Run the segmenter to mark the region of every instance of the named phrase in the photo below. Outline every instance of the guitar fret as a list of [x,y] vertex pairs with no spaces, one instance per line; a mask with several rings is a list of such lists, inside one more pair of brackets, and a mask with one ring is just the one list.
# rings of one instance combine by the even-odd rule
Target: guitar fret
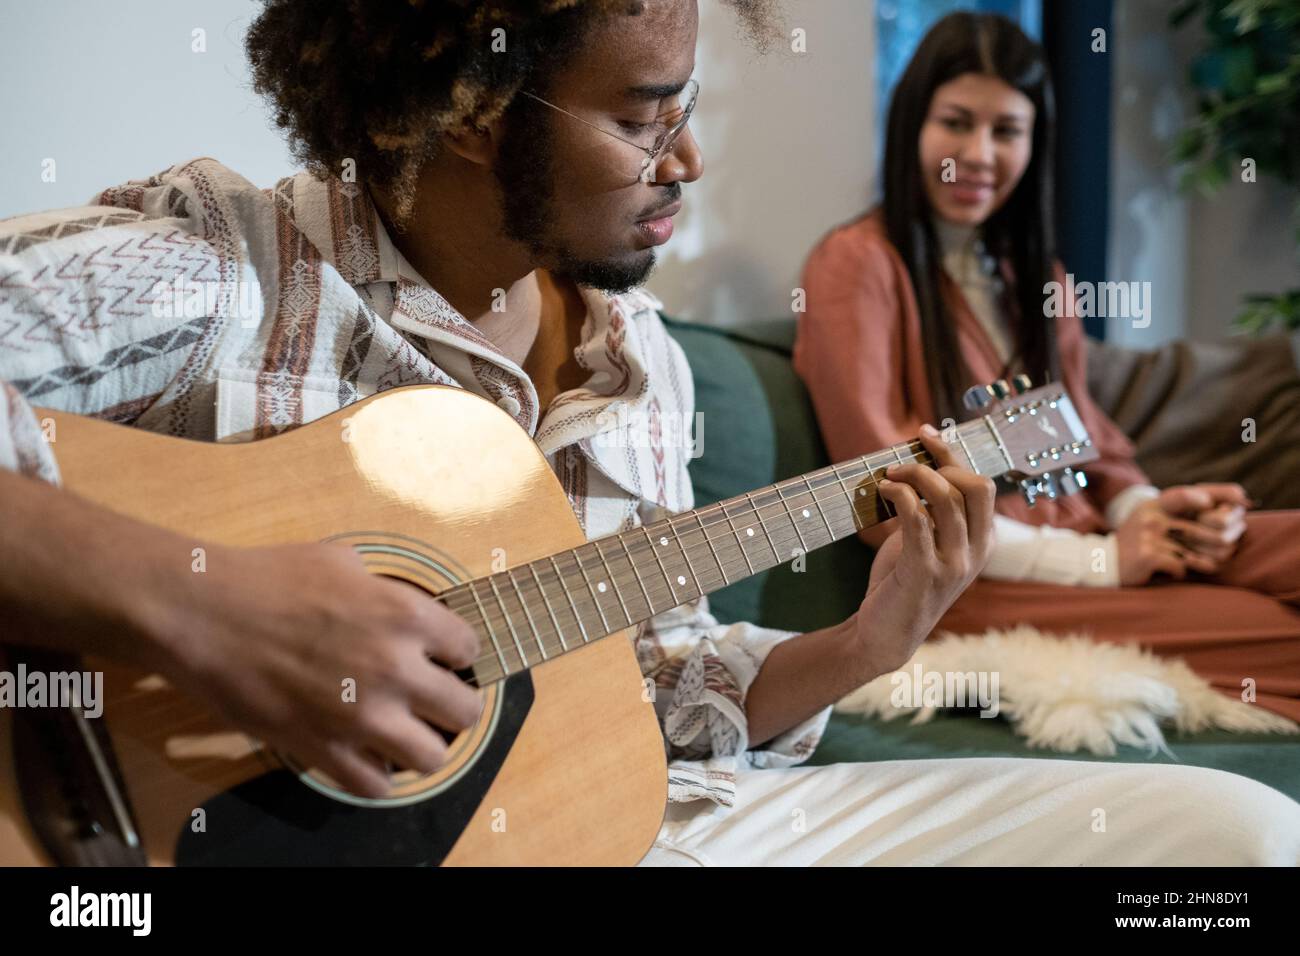
[[530,563],[528,567],[536,584],[557,636],[563,651],[568,650],[558,619],[544,590],[541,579],[537,572],[534,564]]
[[996,477],[1000,469],[1000,456],[993,447],[988,435],[977,420],[965,424],[959,428],[964,447],[968,453],[968,457],[973,458],[972,469],[981,475]]
[[981,474],[980,470],[970,450],[965,441],[960,428],[954,428],[957,439],[966,455],[973,471],[977,475]]
[[727,511],[727,505],[724,501],[721,505],[722,512],[728,523],[732,533],[736,538],[741,554],[745,561],[750,575],[755,574],[755,569],[749,558],[745,542],[741,537],[735,526],[734,521]]
[[595,591],[580,558],[579,549],[575,548],[569,552],[574,558],[576,564],[586,584],[588,591],[591,595],[603,628],[603,633],[610,633],[613,629],[610,627]]
[[788,500],[784,495],[781,485],[777,484],[776,489],[786,514],[799,541],[801,553],[807,554],[809,550],[806,542],[802,534],[794,517],[790,512]]
[[853,479],[846,479],[839,474],[839,466],[832,466],[833,473],[841,491],[845,496],[851,511],[855,511],[855,505],[853,500],[853,496],[849,491],[846,482]]
[[640,574],[638,565],[623,535],[621,534],[616,537],[623,549],[645,601],[648,613],[652,616],[656,613],[656,609]]
[[830,541],[836,540],[836,535],[831,525],[819,500],[817,499],[816,492],[812,485],[808,475],[804,475],[803,480],[808,489],[814,503],[826,527]]
[[679,602],[673,586],[673,582],[662,560],[659,555],[654,541],[651,537],[648,530],[642,525],[642,530],[644,534],[664,578],[668,590],[669,600],[674,602],[670,607],[677,607]]
[[666,522],[672,532],[680,553],[684,560],[687,568],[695,584],[696,591],[699,595],[705,593],[688,554],[674,525],[670,517]]
[[[855,530],[861,528],[862,524],[855,500],[846,482],[854,480],[858,476],[852,476],[848,479],[842,478],[839,472],[840,465],[835,465],[832,469],[840,489],[846,499],[850,513],[850,519],[853,523]],[[864,490],[859,486],[852,486],[860,492],[859,497],[865,497]]]
[[550,556],[549,560],[554,569],[558,581],[570,607],[584,644],[589,643],[589,639],[578,611],[567,584],[554,556]]
[[767,528],[766,523],[762,518],[759,509],[750,492],[746,492],[744,496],[750,503],[755,516],[773,553],[775,564],[781,564],[782,560]]
[[487,578],[491,590],[504,616],[506,625],[521,660],[522,668],[526,669],[529,664],[518,635],[498,589],[494,575]]
[[599,538],[593,544],[593,545],[608,576],[612,587],[628,624],[632,623],[633,617],[624,600],[617,582],[616,577],[601,549]]
[[530,629],[538,646],[543,661],[547,660],[548,656],[542,636],[542,632],[536,625],[529,610],[526,598],[513,577],[513,569],[507,569],[507,576],[523,610]]
[[864,456],[863,461],[867,469],[867,475],[875,485],[877,500],[883,504],[887,515],[892,519],[897,517],[897,512],[889,501],[880,492],[879,480],[875,473],[871,468],[868,459]]
[[476,606],[496,655],[500,662],[501,669],[503,674],[510,673],[505,659],[484,607],[479,598],[474,580],[467,583],[467,588]]
[[1006,461],[1009,470],[1015,471],[1015,465],[999,433],[988,415],[983,415],[983,419],[989,430],[992,434],[998,448],[1001,452]]
[[713,544],[713,540],[709,536],[706,528],[701,518],[698,509],[692,514],[694,514],[702,535],[706,543],[717,566],[723,581],[724,586],[730,583],[717,551]]

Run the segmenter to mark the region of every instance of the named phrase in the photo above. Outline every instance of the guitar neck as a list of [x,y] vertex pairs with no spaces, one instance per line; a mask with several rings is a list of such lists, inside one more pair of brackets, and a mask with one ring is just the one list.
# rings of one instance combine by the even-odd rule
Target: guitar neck
[[[499,680],[645,620],[893,517],[890,506],[878,493],[879,481],[890,464],[934,463],[918,441],[913,441],[620,533],[599,538],[573,549],[454,586],[438,597],[475,627],[483,639],[482,655],[473,670],[480,686]],[[952,444],[958,458],[979,474],[994,478],[1012,470],[1012,459],[988,416],[957,426]]]

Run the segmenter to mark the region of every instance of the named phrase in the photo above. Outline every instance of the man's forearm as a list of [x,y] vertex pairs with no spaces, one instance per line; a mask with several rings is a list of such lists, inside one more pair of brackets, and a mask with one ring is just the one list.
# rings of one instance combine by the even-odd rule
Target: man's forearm
[[159,555],[167,553],[167,560],[187,561],[190,552],[184,541],[168,532],[116,514],[44,482],[0,468],[0,640],[63,650],[92,651],[142,664],[156,665],[163,649],[152,642],[152,630],[142,625],[164,588]]
[[802,722],[884,672],[864,652],[855,615],[841,624],[796,636],[777,645],[767,656],[746,697],[746,709],[751,747],[761,745]]

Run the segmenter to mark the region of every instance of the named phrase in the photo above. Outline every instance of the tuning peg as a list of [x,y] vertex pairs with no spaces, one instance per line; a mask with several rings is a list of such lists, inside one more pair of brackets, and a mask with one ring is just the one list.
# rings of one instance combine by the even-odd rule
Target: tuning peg
[[1061,492],[1067,495],[1072,495],[1077,493],[1087,486],[1087,478],[1083,471],[1066,467],[1062,472],[1058,482]]
[[1050,500],[1055,500],[1058,496],[1058,488],[1055,476],[1049,473],[1038,479],[1036,483],[1039,496],[1045,496]]
[[966,409],[976,411],[984,407],[990,403],[992,399],[992,395],[988,386],[977,386],[972,387],[965,392],[963,396],[963,403]]
[[995,398],[1002,401],[1011,395],[1011,385],[1004,379],[1000,379],[989,386],[989,387]]
[[1033,388],[1032,381],[1029,375],[1021,373],[1013,377],[1012,383],[1018,394],[1023,394]]
[[1030,508],[1035,505],[1038,494],[1038,490],[1035,482],[1031,479],[1023,479],[1019,483],[1022,494]]

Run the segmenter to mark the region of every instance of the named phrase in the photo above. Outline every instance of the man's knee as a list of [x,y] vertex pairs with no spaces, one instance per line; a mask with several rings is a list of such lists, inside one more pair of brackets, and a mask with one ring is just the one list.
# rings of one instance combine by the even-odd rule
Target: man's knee
[[1221,865],[1300,865],[1300,804],[1279,791],[1255,780],[1222,770],[1185,766],[1162,766],[1160,787],[1168,792],[1170,813],[1169,826],[1197,845],[1187,847],[1194,856],[1205,856],[1206,863]]

